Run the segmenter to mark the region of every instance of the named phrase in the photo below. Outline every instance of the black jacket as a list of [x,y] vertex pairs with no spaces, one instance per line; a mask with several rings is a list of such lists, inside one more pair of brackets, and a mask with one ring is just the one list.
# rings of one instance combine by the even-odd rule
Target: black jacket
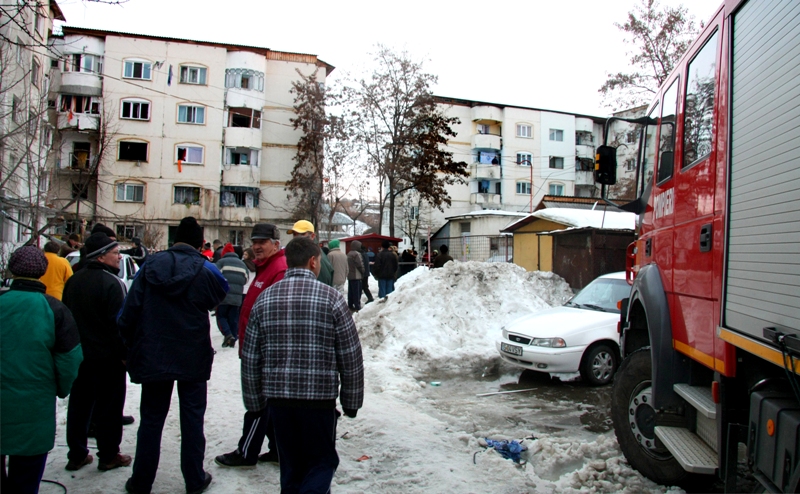
[[178,243],[169,249],[150,256],[135,278],[118,319],[121,333],[129,352],[127,366],[132,381],[138,383],[169,380],[206,381],[210,378],[213,355],[210,336],[209,311],[221,303],[224,299],[228,290],[228,283],[218,269],[196,250],[185,244]]
[[118,270],[96,261],[88,261],[82,270],[70,277],[65,285],[62,298],[63,303],[71,312],[77,324],[85,360],[113,360],[118,361],[126,359],[126,350],[122,342],[116,322],[116,318],[122,306],[126,293],[126,285],[117,275]]
[[395,279],[398,268],[398,260],[396,255],[388,249],[384,249],[377,253],[375,260],[375,264],[373,266],[373,275],[378,279]]
[[371,267],[369,263],[369,258],[368,254],[366,250],[362,248],[361,252],[362,260],[364,268],[363,276],[362,280],[367,280],[369,277],[371,271]]

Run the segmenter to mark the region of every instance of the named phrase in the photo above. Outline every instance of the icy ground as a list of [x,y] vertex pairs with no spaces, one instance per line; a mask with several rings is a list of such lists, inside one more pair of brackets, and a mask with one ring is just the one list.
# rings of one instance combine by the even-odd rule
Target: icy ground
[[[608,417],[609,388],[589,388],[578,382],[527,382],[518,371],[499,363],[494,344],[502,326],[521,315],[564,302],[572,294],[565,282],[551,273],[529,272],[509,263],[453,263],[438,270],[419,268],[397,281],[396,291],[385,300],[366,305],[356,317],[364,352],[366,385],[364,406],[356,419],[343,418],[338,426],[340,464],[333,483],[334,493],[374,493],[681,492],[652,483],[630,468],[618,448]],[[209,388],[205,427],[207,442],[205,468],[215,476],[208,493],[279,492],[279,468],[274,464],[261,464],[249,469],[221,468],[212,461],[215,456],[235,449],[241,430],[244,410],[240,390],[237,350],[219,347],[222,339],[212,321],[212,337],[217,352]],[[75,473],[64,470],[67,450],[65,437],[66,401],[59,403],[56,447],[50,454],[44,478],[63,483],[71,493],[122,493],[131,468],[100,472],[95,463]],[[176,393],[163,435],[159,471],[153,493],[185,493],[179,462],[180,433]],[[517,465],[478,444],[481,438],[525,440],[524,466]],[[125,427],[121,452],[134,455],[138,419],[139,386],[129,383],[125,411],[137,418],[136,424]],[[533,391],[482,397],[477,394],[517,389]],[[42,484],[42,494],[64,492],[58,485]]]

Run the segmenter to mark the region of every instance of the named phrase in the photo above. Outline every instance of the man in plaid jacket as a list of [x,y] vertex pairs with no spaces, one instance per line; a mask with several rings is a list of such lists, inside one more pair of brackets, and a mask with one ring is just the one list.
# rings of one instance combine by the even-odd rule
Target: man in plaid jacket
[[346,300],[338,291],[316,280],[321,266],[320,249],[312,239],[298,236],[287,245],[285,252],[288,269],[283,280],[270,287],[260,295],[251,312],[244,341],[241,366],[244,404],[248,411],[259,411],[266,407],[274,424],[280,464],[282,493],[309,492],[327,492],[339,462],[335,447],[336,425],[339,413],[336,409],[336,399],[338,395],[345,415],[354,419],[363,402],[363,362],[359,337]]

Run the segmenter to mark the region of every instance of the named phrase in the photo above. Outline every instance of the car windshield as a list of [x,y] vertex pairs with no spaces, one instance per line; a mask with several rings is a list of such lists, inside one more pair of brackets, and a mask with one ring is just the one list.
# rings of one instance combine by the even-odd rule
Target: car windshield
[[599,311],[619,313],[617,306],[618,301],[630,295],[630,287],[624,279],[604,278],[598,278],[589,284],[565,304],[567,306]]

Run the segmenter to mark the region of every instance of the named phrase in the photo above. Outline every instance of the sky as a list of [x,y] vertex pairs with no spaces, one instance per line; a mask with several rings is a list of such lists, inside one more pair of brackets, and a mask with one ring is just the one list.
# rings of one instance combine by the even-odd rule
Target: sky
[[[637,0],[490,1],[458,0],[407,0],[403,2],[348,0],[341,1],[207,0],[128,0],[121,5],[105,5],[83,0],[58,0],[69,26],[266,47],[274,50],[313,54],[336,68],[327,82],[330,86],[342,78],[368,73],[378,43],[410,54],[412,59],[424,61],[424,70],[439,77],[433,93],[442,96],[603,116],[610,114],[598,91],[608,73],[626,70],[630,46],[623,43],[623,34],[613,23],[622,23]],[[684,3],[697,21],[707,21],[721,4],[722,0],[661,0],[660,4],[674,6]]]

